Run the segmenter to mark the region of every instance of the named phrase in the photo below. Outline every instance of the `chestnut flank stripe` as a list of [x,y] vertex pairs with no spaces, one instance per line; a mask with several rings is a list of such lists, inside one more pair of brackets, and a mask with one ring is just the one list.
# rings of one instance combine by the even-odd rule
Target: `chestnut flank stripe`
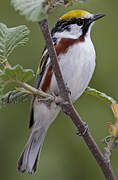
[[57,56],[62,53],[66,53],[69,47],[75,44],[80,42],[84,42],[84,40],[85,40],[83,36],[81,36],[77,39],[66,38],[62,38],[56,46],[55,48],[56,50]]
[[[58,57],[60,55],[58,54],[63,54],[67,52],[68,48],[73,45],[80,42],[84,42],[84,40],[85,40],[83,36],[82,36],[77,39],[66,38],[62,38],[59,42],[59,43],[56,44],[55,49]],[[50,86],[53,73],[52,67],[51,63],[48,68],[47,72],[45,76],[45,78],[41,87],[41,88],[44,92],[48,91],[48,90]]]
[[42,91],[46,92],[49,88],[50,86],[51,81],[53,72],[52,69],[52,65],[50,64],[48,68],[47,72],[45,76],[45,78],[41,87]]

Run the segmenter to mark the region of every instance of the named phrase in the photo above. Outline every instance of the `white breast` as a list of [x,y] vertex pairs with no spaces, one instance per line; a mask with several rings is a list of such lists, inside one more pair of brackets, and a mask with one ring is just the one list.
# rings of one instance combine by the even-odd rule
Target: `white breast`
[[[80,96],[84,91],[88,85],[93,74],[95,67],[95,52],[93,44],[90,38],[88,37],[87,36],[84,42],[80,42],[72,46],[70,46],[67,52],[68,53],[62,54],[58,57],[61,70],[64,80],[71,92],[72,99],[74,102],[77,98],[81,97]],[[50,90],[56,93],[58,93],[58,89],[56,81],[55,76],[53,75],[51,83]]]

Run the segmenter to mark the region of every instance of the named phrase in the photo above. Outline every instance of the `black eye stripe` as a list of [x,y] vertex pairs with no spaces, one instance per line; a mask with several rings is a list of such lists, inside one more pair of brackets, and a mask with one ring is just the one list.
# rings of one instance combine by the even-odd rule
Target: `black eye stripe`
[[78,27],[79,26],[82,26],[84,23],[84,19],[80,19],[80,17],[77,22]]
[[57,22],[52,30],[51,34],[52,34],[53,37],[54,33],[58,32],[62,32],[66,30],[66,31],[70,31],[71,30],[71,26],[69,25],[76,24],[79,26],[82,26],[83,29],[86,24],[87,22],[88,24],[89,19],[85,18],[85,19],[73,17],[73,18],[66,20],[61,20]]

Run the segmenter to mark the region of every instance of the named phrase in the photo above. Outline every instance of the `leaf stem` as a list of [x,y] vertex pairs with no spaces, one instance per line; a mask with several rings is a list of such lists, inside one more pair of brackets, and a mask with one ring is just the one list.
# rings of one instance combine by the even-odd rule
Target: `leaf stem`
[[5,85],[5,86],[9,83],[15,83],[19,85],[28,91],[30,92],[28,93],[32,93],[30,94],[34,95],[44,98],[48,98],[52,101],[56,100],[55,99],[53,95],[46,93],[39,89],[37,89],[28,84],[27,83],[16,80],[10,80],[6,82]]

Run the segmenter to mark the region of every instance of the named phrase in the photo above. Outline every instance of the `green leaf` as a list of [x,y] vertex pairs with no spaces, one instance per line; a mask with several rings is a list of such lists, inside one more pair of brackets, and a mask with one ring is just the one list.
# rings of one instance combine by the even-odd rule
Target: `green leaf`
[[45,12],[45,6],[47,2],[47,0],[11,0],[12,5],[14,6],[15,10],[18,10],[19,11],[21,15],[25,15],[28,20],[33,21],[39,21],[45,18],[46,13]]
[[112,103],[116,103],[116,100],[104,93],[97,90],[93,88],[87,87],[87,88],[84,92],[89,95],[91,95],[99,98],[105,101],[106,101],[106,102],[111,104]]
[[34,22],[38,22],[44,19],[45,17],[46,19],[46,15],[47,15],[55,9],[56,7],[61,6],[62,6],[62,7],[71,5],[76,2],[77,2],[77,3],[81,1],[82,2],[86,0],[11,0],[12,5],[14,6],[15,10],[20,12],[21,15],[25,15],[26,19]]
[[32,97],[31,94],[23,93],[25,92],[20,92],[16,90],[12,90],[14,91],[10,91],[3,96],[2,95],[1,101],[2,99],[2,104],[4,105],[11,104],[15,104],[22,103],[28,100]]
[[27,37],[30,31],[29,30],[25,25],[22,25],[17,27],[11,28],[7,28],[6,24],[0,23],[0,57],[1,63],[5,61],[8,57],[15,47],[25,45],[28,40],[28,37]]
[[23,69],[23,67],[19,65],[16,65],[16,66],[4,69],[5,70],[1,73],[0,74],[0,80],[4,81],[2,82],[4,83],[15,81],[26,82],[33,78],[34,77],[34,73],[33,70],[29,69]]

